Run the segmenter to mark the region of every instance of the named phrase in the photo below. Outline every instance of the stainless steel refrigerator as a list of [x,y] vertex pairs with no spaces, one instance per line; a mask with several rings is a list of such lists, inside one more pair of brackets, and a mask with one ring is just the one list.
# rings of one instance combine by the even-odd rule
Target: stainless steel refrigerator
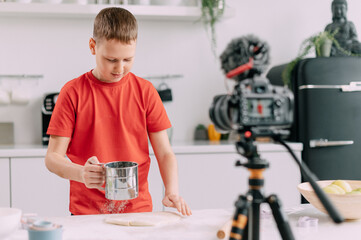
[[308,166],[313,173],[321,180],[335,179],[356,180],[361,180],[361,58],[355,57],[333,57],[325,58],[321,57],[319,58],[311,58],[302,60],[296,67],[292,75],[292,86],[295,97],[295,117],[292,131],[291,140],[303,143],[303,148],[302,159]]

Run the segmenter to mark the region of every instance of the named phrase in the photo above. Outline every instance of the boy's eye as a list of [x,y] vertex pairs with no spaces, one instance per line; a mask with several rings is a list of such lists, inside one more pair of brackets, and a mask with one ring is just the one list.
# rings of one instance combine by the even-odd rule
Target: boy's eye
[[114,59],[106,59],[110,62],[116,62],[118,60]]

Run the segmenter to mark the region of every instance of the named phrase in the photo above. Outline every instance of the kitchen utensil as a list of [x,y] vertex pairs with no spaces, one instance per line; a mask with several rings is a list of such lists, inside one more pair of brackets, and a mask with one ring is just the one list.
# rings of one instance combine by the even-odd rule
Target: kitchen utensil
[[230,234],[232,223],[232,219],[228,220],[217,232],[217,238],[220,239],[228,239]]
[[12,122],[0,122],[0,145],[13,145],[14,143],[14,123]]
[[108,4],[111,2],[108,0],[97,0],[97,4]]
[[77,4],[84,5],[88,4],[88,0],[62,0],[62,3],[67,4]]
[[[345,219],[361,219],[361,194],[331,194],[327,193],[327,195],[331,201]],[[327,212],[322,205],[319,200],[311,186],[307,181],[303,183],[299,184],[297,188],[307,201],[308,201],[316,208],[322,212],[327,213]],[[352,189],[361,188],[361,181],[351,180],[345,180],[350,184]],[[317,181],[321,188],[329,185],[335,180],[324,180],[322,181]]]
[[[13,2],[24,3],[29,3],[32,1],[30,0],[13,0]],[[3,2],[5,2],[4,0]],[[1,2],[1,1],[0,0],[0,2]]]
[[39,220],[28,226],[28,232],[29,240],[61,240],[62,238],[62,232],[63,230],[61,225],[53,224],[52,222]]
[[161,83],[158,88],[157,90],[160,97],[163,102],[168,101],[172,101],[172,92],[171,90],[166,83]]
[[6,90],[2,88],[0,88],[0,105],[5,105],[10,104],[11,101],[9,92]]
[[20,223],[21,215],[22,211],[20,209],[12,208],[0,208],[0,239],[5,239],[8,237],[19,227]]
[[11,95],[11,102],[14,104],[24,104],[22,105],[28,104],[31,98],[31,93],[28,88],[27,90],[25,87],[19,87],[17,88],[12,90]]
[[118,162],[113,162],[102,164],[105,168],[106,176],[105,195],[107,199],[114,200],[126,200],[133,199],[138,197],[138,164],[134,162],[130,162],[116,161]]
[[59,4],[63,1],[61,0],[32,0],[32,2],[36,3],[40,3],[53,4]]
[[182,0],[151,0],[151,5],[168,5],[177,6],[182,5]]
[[129,0],[129,4],[134,5],[148,5],[150,4],[150,0]]

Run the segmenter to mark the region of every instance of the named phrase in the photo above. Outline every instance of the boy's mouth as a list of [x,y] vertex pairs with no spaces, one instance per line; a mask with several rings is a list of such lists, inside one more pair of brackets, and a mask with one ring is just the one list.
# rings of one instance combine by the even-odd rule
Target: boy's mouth
[[120,78],[122,75],[123,74],[117,73],[112,73],[112,76],[116,78]]

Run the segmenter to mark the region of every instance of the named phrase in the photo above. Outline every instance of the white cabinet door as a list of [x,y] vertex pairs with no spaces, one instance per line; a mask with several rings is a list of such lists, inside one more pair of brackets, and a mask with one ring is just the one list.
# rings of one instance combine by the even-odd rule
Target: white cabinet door
[[10,171],[9,164],[9,158],[0,158],[0,192],[1,190],[0,197],[0,207],[10,207],[10,179],[9,175]]
[[43,158],[23,157],[25,158],[11,158],[11,164],[12,206],[22,209],[23,213],[36,213],[40,216],[65,216],[70,215],[69,210],[69,181],[58,176],[50,172],[46,167]]
[[219,208],[232,208],[237,197],[241,193],[245,192],[247,188],[247,174],[245,170],[234,166],[237,155],[235,154],[205,154],[178,154],[176,155],[178,162],[179,182],[180,194],[188,204],[192,210],[200,209]]
[[[179,167],[180,194],[192,209],[223,208],[233,208],[235,202],[240,194],[245,194],[248,190],[248,185],[249,171],[243,167],[235,167],[235,163],[237,159],[245,159],[241,156],[237,154],[227,153],[217,153],[213,154],[177,154],[177,158]],[[301,180],[299,169],[287,152],[267,152],[260,155],[270,163],[270,168],[266,169],[264,175],[265,179],[264,194],[266,197],[272,193],[278,195],[284,207],[300,204],[300,195],[297,190],[297,185]]]
[[[293,207],[301,203],[301,195],[297,189],[297,185],[301,183],[301,175],[300,170],[298,166],[292,157],[288,152],[267,152],[263,153],[260,153],[262,158],[269,162],[269,168],[266,169],[264,175],[265,180],[264,191],[266,196],[269,196],[271,194],[276,194],[281,201],[283,207]],[[294,152],[300,160],[301,158],[301,152]]]
[[163,197],[163,184],[158,165],[157,161],[154,155],[150,155],[151,160],[150,169],[148,177],[149,190],[152,198],[153,206],[153,211],[162,211],[163,209],[162,201]]

